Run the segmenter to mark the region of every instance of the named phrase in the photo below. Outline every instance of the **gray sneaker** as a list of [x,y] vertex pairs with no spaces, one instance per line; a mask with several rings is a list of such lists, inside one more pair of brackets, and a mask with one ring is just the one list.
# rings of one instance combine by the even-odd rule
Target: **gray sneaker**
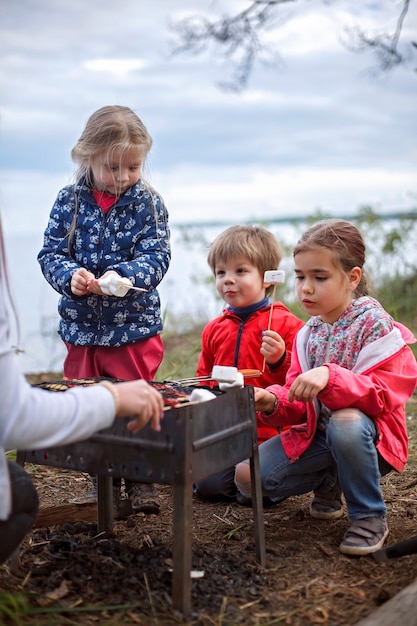
[[341,490],[338,482],[332,491],[325,492],[323,491],[315,491],[313,500],[310,505],[310,515],[314,518],[319,519],[330,520],[340,518],[343,514],[341,495]]
[[160,498],[157,490],[154,484],[127,482],[125,480],[126,491],[134,513],[142,512],[146,514],[160,514]]
[[131,502],[125,494],[122,494],[120,481],[114,480],[113,483],[112,493],[113,497],[113,514],[116,519],[125,519],[132,514],[132,509]]
[[366,555],[374,552],[378,550],[382,547],[389,532],[386,517],[368,517],[353,521],[350,527],[344,536],[339,548],[342,553],[349,555]]
[[[117,479],[113,479],[112,495],[113,501],[113,514],[115,519],[124,519],[132,514],[132,507],[130,502],[127,497],[124,497],[121,491],[121,480],[116,478]],[[97,476],[90,476],[90,487],[83,501],[81,502],[94,502],[98,500]]]
[[86,499],[97,500],[98,493],[97,486],[97,480],[96,476],[91,476],[90,479],[90,484],[85,497]]

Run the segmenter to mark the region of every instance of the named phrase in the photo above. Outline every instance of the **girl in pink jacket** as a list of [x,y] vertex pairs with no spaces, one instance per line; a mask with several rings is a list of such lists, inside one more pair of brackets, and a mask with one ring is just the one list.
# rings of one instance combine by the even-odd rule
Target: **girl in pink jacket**
[[[341,496],[343,492],[351,524],[340,544],[341,552],[351,555],[365,555],[381,548],[388,534],[385,505],[380,485],[380,477],[392,470],[402,471],[407,460],[408,446],[404,405],[413,393],[417,382],[417,366],[415,358],[407,343],[414,343],[416,339],[409,330],[394,321],[376,300],[369,296],[363,265],[365,261],[365,244],[357,228],[347,221],[331,219],[317,223],[302,236],[293,251],[297,294],[304,308],[312,317],[297,335],[285,384],[255,389],[255,403],[258,415],[265,423],[278,426],[291,425],[289,429],[263,443],[259,448],[263,494],[273,500],[315,491],[309,511],[314,518],[335,519],[343,515]],[[235,476],[237,486],[244,495],[250,495],[250,472],[248,462],[237,464]]]

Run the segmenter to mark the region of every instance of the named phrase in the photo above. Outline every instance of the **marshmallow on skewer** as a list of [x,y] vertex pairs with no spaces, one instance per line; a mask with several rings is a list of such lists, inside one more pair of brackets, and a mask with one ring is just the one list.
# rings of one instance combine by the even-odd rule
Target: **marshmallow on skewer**
[[215,365],[212,370],[211,377],[214,381],[221,382],[231,383],[235,382],[238,372],[237,367]]
[[[285,271],[276,269],[278,270],[269,270],[264,272],[264,283],[274,284],[271,300],[272,298],[272,303],[270,311],[267,330],[269,331],[271,327],[271,323],[273,310],[273,304],[276,287],[276,285],[284,283],[285,279]],[[266,358],[264,356],[263,362],[262,373],[265,371],[266,362]]]
[[244,377],[242,373],[238,371],[236,367],[227,366],[223,366],[215,365],[212,370],[211,378],[219,383],[219,389],[222,391],[226,391],[232,389],[242,388],[244,385]]
[[233,382],[219,382],[219,387],[220,391],[227,391],[233,389],[240,389],[244,387],[244,377],[242,373],[237,371],[236,378]]
[[190,402],[203,402],[211,400],[216,398],[216,395],[207,389],[201,388],[202,389],[196,388],[191,393],[189,398]]
[[264,281],[265,283],[276,284],[281,284],[285,282],[285,271],[281,270],[269,270],[264,272]]
[[134,287],[129,279],[116,274],[117,273],[112,273],[98,281],[101,289],[106,295],[112,295],[118,297],[124,297],[130,289],[145,292],[145,289]]

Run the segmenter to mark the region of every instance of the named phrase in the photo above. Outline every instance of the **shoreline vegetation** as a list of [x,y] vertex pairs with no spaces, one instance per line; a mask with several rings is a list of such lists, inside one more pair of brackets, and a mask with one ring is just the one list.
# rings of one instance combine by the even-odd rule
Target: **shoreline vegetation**
[[[172,272],[161,286],[161,297],[164,320],[164,329],[162,336],[165,347],[165,356],[157,375],[158,380],[181,378],[194,375],[199,352],[201,331],[204,326],[212,317],[220,312],[223,304],[216,293],[213,278],[205,261],[212,234],[204,230],[202,225],[189,225],[177,227],[175,235],[175,247],[181,250],[181,255],[173,251]],[[417,256],[415,250],[415,241],[417,237],[417,209],[380,215],[371,206],[364,206],[352,220],[361,230],[367,245],[367,262],[365,267],[371,284],[371,295],[377,298],[391,315],[417,335],[417,316],[414,311],[417,298]],[[331,216],[318,212],[307,218],[277,218],[261,224],[273,231],[284,249],[284,257],[280,267],[286,271],[287,279],[277,292],[277,298],[286,304],[293,313],[302,319],[307,319],[305,312],[295,299],[291,270],[292,247],[287,240],[296,241],[303,230],[313,223]],[[37,344],[46,354],[41,368],[25,366],[25,372],[31,375],[60,370],[64,352],[62,343],[56,332],[57,314],[55,310],[51,316],[49,307],[46,313],[40,314]],[[284,223],[288,226],[287,230],[273,228],[273,223]],[[35,340],[34,332],[30,331],[27,341]],[[17,282],[16,291],[24,289]],[[388,216],[398,218],[393,222],[389,221]],[[22,310],[22,315],[28,315],[28,311]],[[415,344],[412,351],[417,354]],[[198,262],[189,260],[198,258]]]

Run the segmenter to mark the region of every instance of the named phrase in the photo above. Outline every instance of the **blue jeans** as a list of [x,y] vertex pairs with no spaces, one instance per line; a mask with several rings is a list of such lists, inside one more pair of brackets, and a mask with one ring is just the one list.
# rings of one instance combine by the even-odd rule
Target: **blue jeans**
[[378,453],[375,446],[378,436],[377,429],[373,420],[357,410],[357,419],[330,418],[326,431],[317,430],[309,447],[296,461],[290,462],[283,449],[280,434],[259,445],[260,468],[263,496],[267,496],[274,501],[280,498],[303,494],[313,491],[332,491],[338,479],[344,494],[350,519],[354,520],[366,517],[377,517],[387,515],[380,485],[380,477],[393,469]]
[[5,562],[19,546],[25,536],[32,526],[36,518],[38,510],[38,498],[36,490],[30,477],[20,464],[9,462],[8,467],[10,479],[12,495],[12,510],[8,519],[0,522],[0,564]]
[[237,492],[237,488],[234,481],[235,466],[233,466],[228,468],[197,482],[194,486],[194,491],[200,498],[211,501],[225,501],[234,500]]

